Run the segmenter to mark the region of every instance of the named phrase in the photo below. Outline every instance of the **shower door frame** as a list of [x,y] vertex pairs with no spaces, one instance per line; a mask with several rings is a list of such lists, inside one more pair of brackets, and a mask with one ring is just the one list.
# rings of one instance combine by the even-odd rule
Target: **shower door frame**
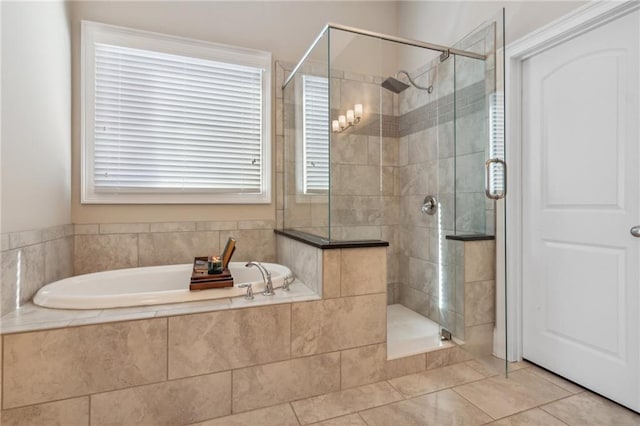
[[441,52],[441,61],[447,58],[452,54],[477,59],[486,60],[486,55],[482,55],[477,53],[440,45],[386,34],[352,27],[330,22],[323,27],[321,31],[285,80],[281,88],[284,89],[297,73],[299,69],[325,34],[329,29],[334,29],[380,39],[383,40],[426,49]]

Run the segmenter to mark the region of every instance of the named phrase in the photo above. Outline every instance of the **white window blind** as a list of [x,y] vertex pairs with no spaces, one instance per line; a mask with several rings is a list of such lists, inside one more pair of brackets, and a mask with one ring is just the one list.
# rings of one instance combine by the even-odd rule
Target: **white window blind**
[[[505,159],[504,118],[504,94],[496,92],[490,95],[490,158],[494,158]],[[490,192],[494,194],[504,192],[504,169],[500,164],[492,163],[490,166]]]
[[327,78],[308,75],[303,75],[303,170],[304,194],[322,193],[328,191],[329,181],[329,113],[328,82]]
[[110,40],[108,28],[106,37],[91,37],[83,60],[90,62],[84,89],[89,95],[84,100],[87,104],[83,134],[86,189],[83,193],[90,202],[174,203],[243,202],[269,202],[268,116],[264,108],[268,103],[268,78],[264,74],[270,66],[270,54],[263,66],[233,62],[233,48],[225,47],[222,54],[214,47],[198,45],[195,51],[189,40],[171,40],[171,49],[166,49],[166,43],[159,43],[157,49],[140,47],[154,46],[152,33],[133,34],[131,40],[123,39],[122,33]]

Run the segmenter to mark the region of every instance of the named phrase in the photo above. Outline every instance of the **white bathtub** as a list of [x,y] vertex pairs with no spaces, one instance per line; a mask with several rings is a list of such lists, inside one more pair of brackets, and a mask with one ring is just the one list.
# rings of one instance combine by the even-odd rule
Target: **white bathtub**
[[[229,268],[234,278],[234,287],[196,291],[188,290],[192,268],[192,264],[133,268],[94,273],[67,278],[47,285],[40,289],[34,298],[34,304],[48,308],[71,309],[99,309],[164,304],[234,297],[244,295],[247,289],[237,287],[237,285],[252,282],[254,293],[264,290],[264,282],[258,269],[254,267],[246,268],[244,262],[230,262]],[[292,273],[286,266],[270,263],[261,263],[271,273],[274,288],[281,287],[285,279],[291,277]]]

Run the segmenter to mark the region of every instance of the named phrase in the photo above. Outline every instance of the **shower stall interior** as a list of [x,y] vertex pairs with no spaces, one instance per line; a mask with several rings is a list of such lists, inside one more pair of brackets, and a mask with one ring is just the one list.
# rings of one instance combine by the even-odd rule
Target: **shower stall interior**
[[[498,168],[500,161],[486,163],[490,158],[503,158],[502,73],[496,57],[503,40],[501,18],[483,25],[452,47],[434,45],[332,24],[327,25],[297,65],[293,65],[285,72],[282,90],[282,173],[278,174],[279,211],[284,229],[319,236],[331,241],[384,240],[389,242],[387,264],[388,324],[388,357],[417,351],[401,343],[441,346],[440,329],[451,331],[454,339],[464,340],[464,324],[460,323],[464,302],[451,252],[454,247],[446,237],[466,235],[495,235],[495,201],[486,197],[500,191],[502,183],[496,173],[486,178],[489,188],[485,188],[485,167]],[[410,317],[418,318],[412,325],[392,333],[392,324]]]

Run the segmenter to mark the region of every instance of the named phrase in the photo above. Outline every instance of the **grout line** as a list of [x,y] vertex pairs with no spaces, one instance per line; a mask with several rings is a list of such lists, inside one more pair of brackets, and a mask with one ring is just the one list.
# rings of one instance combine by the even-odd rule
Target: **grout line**
[[88,400],[88,425],[91,426],[92,421],[91,420],[91,415],[92,409],[91,411],[92,403],[92,399],[91,395],[89,395],[87,396]]
[[360,414],[362,410],[356,413],[355,414],[367,425],[369,425],[361,414]]
[[169,378],[169,341],[170,337],[169,328],[169,317],[167,317],[166,320],[166,376],[165,376],[168,381]]
[[230,408],[230,414],[228,415],[233,415],[234,413],[234,406],[233,408],[234,402],[233,394],[234,374],[234,369],[230,370]]
[[339,351],[339,360],[338,364],[339,380],[339,390],[343,390],[342,371],[342,351]]
[[294,414],[299,425],[302,425],[302,423],[300,419],[291,402],[289,402],[287,403]]
[[[542,410],[545,413],[551,416],[559,421],[564,424],[568,425],[570,424],[566,422],[561,419],[560,418],[544,409],[544,405],[548,405],[550,403],[546,403],[548,404],[541,405],[535,408]],[[558,401],[553,401],[556,402]],[[572,396],[574,396],[573,394]],[[567,398],[569,398],[568,396]]]
[[492,420],[493,421],[498,420],[492,416],[487,412],[477,405],[475,404],[463,395],[456,391],[454,387],[452,387],[451,390],[452,391],[461,398],[468,402],[470,405],[476,408],[487,415],[490,419],[493,419],[489,422],[490,424]]
[[[408,398],[397,388],[391,383],[390,379],[386,379],[388,380],[385,380],[393,390],[395,390],[403,399],[404,400]],[[404,376],[399,376],[402,377]]]

